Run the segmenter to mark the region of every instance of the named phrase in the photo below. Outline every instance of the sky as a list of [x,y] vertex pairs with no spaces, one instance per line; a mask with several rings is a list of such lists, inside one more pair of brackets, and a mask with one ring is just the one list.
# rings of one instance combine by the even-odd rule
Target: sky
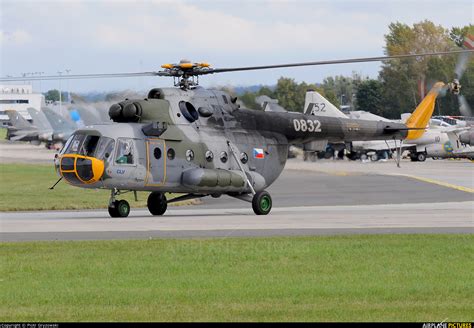
[[[265,1],[261,0],[243,1],[166,1],[160,0],[138,1],[100,1],[96,0],[48,1],[0,0],[0,76],[19,76],[24,73],[42,72],[50,76],[70,69],[70,74],[135,72],[159,70],[163,63],[175,63],[184,58],[197,62],[208,62],[215,68],[274,64],[360,57],[380,56],[384,54],[384,35],[388,33],[388,24],[398,21],[410,25],[427,19],[446,28],[474,23],[474,6],[472,0],[364,1],[337,0],[327,1]],[[306,68],[277,69],[252,72],[225,73],[201,77],[201,85],[208,87],[223,86],[274,85],[280,76],[290,77],[299,82],[320,83],[325,77],[356,72],[364,76],[377,77],[380,63],[365,63]],[[160,77],[87,80],[57,81],[34,82],[34,89],[44,91],[59,87],[77,92],[122,90],[127,89],[140,91],[172,85],[172,79]]]

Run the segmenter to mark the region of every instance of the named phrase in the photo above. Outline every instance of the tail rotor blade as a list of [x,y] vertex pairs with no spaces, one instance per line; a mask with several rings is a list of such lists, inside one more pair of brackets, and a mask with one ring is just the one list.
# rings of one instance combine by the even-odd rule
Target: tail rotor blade
[[457,79],[461,79],[467,67],[468,61],[469,61],[470,53],[463,53],[459,54],[458,60],[456,64],[455,70],[455,74]]
[[463,116],[471,117],[472,115],[472,111],[464,95],[458,95],[458,99],[460,107],[459,108],[460,111]]

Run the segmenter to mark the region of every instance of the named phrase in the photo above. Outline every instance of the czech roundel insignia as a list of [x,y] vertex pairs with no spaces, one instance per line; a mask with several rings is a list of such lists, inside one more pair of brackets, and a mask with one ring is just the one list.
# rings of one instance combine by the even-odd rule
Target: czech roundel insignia
[[264,159],[264,153],[263,149],[257,148],[253,148],[253,157],[257,159]]

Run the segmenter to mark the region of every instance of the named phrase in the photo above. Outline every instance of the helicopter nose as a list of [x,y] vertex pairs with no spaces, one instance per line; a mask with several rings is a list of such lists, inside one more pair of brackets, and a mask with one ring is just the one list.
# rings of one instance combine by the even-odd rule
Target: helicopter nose
[[67,181],[72,184],[91,184],[99,181],[102,176],[104,172],[104,162],[96,158],[73,154],[65,154],[60,159],[60,163],[59,167],[60,175]]

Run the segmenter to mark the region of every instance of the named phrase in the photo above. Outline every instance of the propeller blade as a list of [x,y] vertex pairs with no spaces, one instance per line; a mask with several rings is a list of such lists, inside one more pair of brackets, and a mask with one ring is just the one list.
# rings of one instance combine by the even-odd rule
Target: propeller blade
[[455,74],[457,79],[460,80],[465,71],[466,70],[470,55],[470,53],[461,53],[458,58],[455,69]]
[[227,72],[241,71],[256,70],[291,67],[310,66],[330,65],[335,64],[356,63],[381,61],[397,59],[417,57],[433,56],[440,55],[449,55],[461,53],[465,53],[474,52],[474,49],[463,49],[465,50],[460,50],[441,52],[426,53],[416,54],[409,54],[389,56],[372,57],[360,58],[344,59],[312,62],[296,63],[273,65],[258,66],[244,67],[228,68],[216,69],[209,69],[201,74],[209,74]]
[[19,81],[25,81],[48,80],[58,80],[81,79],[104,78],[136,77],[147,76],[169,76],[168,72],[139,72],[135,73],[121,73],[99,74],[91,74],[69,75],[61,75],[39,76],[17,77],[0,77],[0,82]]
[[472,117],[472,111],[464,95],[458,95],[458,99],[460,107],[459,108],[460,111],[463,116]]

